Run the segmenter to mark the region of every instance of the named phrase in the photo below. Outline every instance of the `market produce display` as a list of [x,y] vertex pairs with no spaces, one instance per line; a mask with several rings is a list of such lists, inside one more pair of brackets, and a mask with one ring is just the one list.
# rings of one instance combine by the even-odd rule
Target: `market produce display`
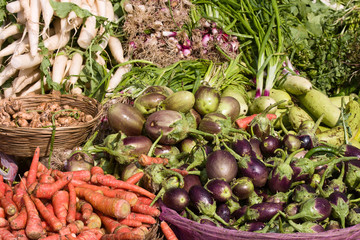
[[[360,165],[359,33],[360,1],[300,0],[243,1],[153,0],[98,0],[90,1],[16,0],[0,2],[0,135],[11,137],[11,146],[17,145],[13,141],[18,135],[34,157],[25,156],[23,151],[11,151],[13,155],[0,152],[0,239],[200,239],[358,239],[360,235],[359,199]],[[63,96],[69,99],[83,98],[84,106],[65,104],[62,100],[27,105],[19,97],[30,96],[30,102],[42,96]],[[64,137],[69,139],[88,123],[93,123],[79,137],[78,146],[65,148]],[[35,144],[37,130],[51,131],[42,141],[43,145]],[[97,113],[90,113],[83,107],[91,100]]]

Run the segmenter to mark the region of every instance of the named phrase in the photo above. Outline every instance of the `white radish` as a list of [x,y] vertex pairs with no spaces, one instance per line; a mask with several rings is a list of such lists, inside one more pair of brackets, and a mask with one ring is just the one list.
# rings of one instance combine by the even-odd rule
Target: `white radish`
[[17,13],[16,16],[17,23],[22,24],[26,24],[26,20],[25,16],[24,11],[21,11]]
[[[60,21],[60,27],[61,25],[60,29],[61,35],[64,35],[66,30],[65,30],[67,26],[67,18],[61,18]],[[65,2],[69,2],[69,0],[60,0],[60,2],[65,3]]]
[[4,89],[4,98],[7,98],[14,97],[14,95],[13,88],[11,87]]
[[118,64],[119,63],[123,63],[124,61],[124,54],[122,45],[120,40],[117,38],[113,36],[110,36],[108,44],[109,46],[110,51],[112,55]]
[[40,0],[41,9],[42,13],[42,17],[44,22],[44,26],[41,35],[45,35],[45,34],[48,30],[52,19],[54,14],[54,11],[51,5],[49,0]]
[[68,75],[68,73],[72,63],[72,60],[70,59],[68,59],[66,63],[65,69],[63,74],[62,79],[65,79]]
[[29,47],[29,42],[28,37],[26,37],[17,45],[12,57],[23,54],[24,53],[27,51],[28,51]]
[[0,86],[1,86],[9,79],[17,73],[18,69],[14,68],[11,64],[8,64],[3,70],[0,74]]
[[[33,84],[19,93],[19,96],[24,96],[37,93],[41,93],[41,80],[39,80]],[[43,81],[45,87],[46,85],[46,79],[44,77]]]
[[37,70],[37,67],[32,67],[34,68],[30,68],[19,70],[17,77],[12,81],[12,87],[14,90],[17,89],[20,84],[29,76],[36,70]]
[[13,36],[19,33],[21,33],[21,31],[18,24],[12,24],[2,29],[2,31],[0,33],[0,40],[5,40],[11,36]]
[[106,17],[107,17],[109,21],[114,21],[115,19],[115,14],[113,6],[111,1],[107,0],[106,1]]
[[95,3],[95,0],[85,0],[85,2],[86,2],[88,6],[93,7]]
[[[25,38],[22,42],[21,39],[15,41],[8,45],[4,48],[0,50],[0,58],[13,54],[14,54],[17,49],[17,53],[18,53],[20,49],[24,51],[26,47],[27,44],[28,46],[28,38]],[[21,45],[20,47],[19,49],[19,45]]]
[[37,81],[41,78],[41,72],[38,70],[36,70],[34,71],[22,81],[21,82],[17,87],[18,88],[14,89],[14,93],[18,93],[22,91],[24,89],[29,85],[36,82]]
[[17,13],[23,10],[22,5],[21,7],[20,1],[17,0],[6,4],[6,10],[9,11],[9,12],[15,14],[13,13]]
[[61,84],[65,70],[68,58],[68,56],[64,54],[58,54],[55,58],[54,65],[53,63],[52,70],[52,81],[56,83]]
[[71,89],[70,93],[71,91],[71,94],[77,95],[75,94],[81,95],[82,93],[82,89],[80,87],[76,87],[76,88]]
[[43,41],[44,45],[48,50],[53,51],[61,48],[65,46],[69,42],[70,38],[70,32],[66,32],[62,37],[61,33],[58,33],[50,37]]
[[107,92],[112,92],[121,82],[124,74],[125,74],[130,71],[131,67],[130,65],[123,65],[125,66],[121,66],[116,70],[114,75],[113,75],[109,81],[107,89]]
[[23,8],[24,14],[25,19],[28,20],[30,19],[31,12],[30,5],[30,0],[19,0],[22,8]]
[[97,6],[98,16],[105,17],[106,17],[106,0],[95,0],[96,6]]
[[92,40],[96,37],[97,31],[96,24],[96,20],[95,16],[91,16],[87,18],[84,24],[81,29],[77,42],[80,47],[84,49],[87,49],[90,45]]
[[29,21],[27,21],[27,28],[29,40],[30,48],[30,52],[31,56],[35,57],[38,53],[39,34],[40,32],[39,25],[41,10],[40,4],[40,0],[30,0],[30,6],[31,12]]
[[[76,13],[73,11],[72,11],[68,14],[67,21],[69,25],[72,25],[72,23],[77,17]],[[82,1],[80,0],[71,0],[71,3],[75,4],[80,7],[81,7]]]
[[67,86],[68,84],[68,88],[69,87],[75,84],[77,81],[79,77],[80,71],[81,73],[83,59],[82,55],[79,53],[75,53],[72,58],[72,62],[71,66],[69,70],[69,76],[70,76]]
[[23,53],[25,54],[17,55],[12,57],[10,63],[15,69],[24,69],[34,67],[38,65],[42,62],[43,56],[39,54],[35,55],[34,57],[29,53]]
[[[105,16],[109,21],[113,21],[114,19],[114,11],[113,6],[111,2],[107,0],[97,0],[97,2],[100,2],[105,1]],[[102,49],[103,50],[107,47],[110,36],[110,34],[109,33],[105,33],[103,36],[99,45]],[[103,33],[105,30],[103,26],[101,26],[99,32],[99,34],[103,34]],[[101,7],[103,7],[103,3],[101,3],[100,6],[98,4],[98,9]]]

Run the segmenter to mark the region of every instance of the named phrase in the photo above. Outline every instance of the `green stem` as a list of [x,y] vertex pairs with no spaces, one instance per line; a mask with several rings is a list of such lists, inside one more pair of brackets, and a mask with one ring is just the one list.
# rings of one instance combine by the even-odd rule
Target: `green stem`
[[160,136],[156,139],[149,150],[147,155],[151,157],[152,156],[155,149],[158,143],[162,137],[163,136],[163,132],[161,129],[160,134]]

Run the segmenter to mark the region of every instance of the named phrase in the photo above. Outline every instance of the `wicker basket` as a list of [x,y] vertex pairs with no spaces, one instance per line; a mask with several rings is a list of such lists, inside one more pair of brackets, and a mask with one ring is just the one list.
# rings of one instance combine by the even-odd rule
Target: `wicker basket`
[[[24,108],[30,110],[36,108],[39,104],[44,102],[57,103],[60,105],[68,105],[72,107],[76,107],[85,113],[93,116],[93,120],[80,125],[68,127],[57,127],[56,129],[54,143],[54,149],[58,148],[71,149],[84,143],[88,136],[97,125],[102,114],[102,106],[96,100],[80,95],[60,95],[49,94],[45,95],[27,96],[15,98],[13,99],[21,100]],[[32,157],[37,146],[40,146],[40,153],[42,157],[49,155],[50,151],[51,138],[53,130],[50,128],[6,127],[0,126],[0,151],[10,155],[21,157]]]

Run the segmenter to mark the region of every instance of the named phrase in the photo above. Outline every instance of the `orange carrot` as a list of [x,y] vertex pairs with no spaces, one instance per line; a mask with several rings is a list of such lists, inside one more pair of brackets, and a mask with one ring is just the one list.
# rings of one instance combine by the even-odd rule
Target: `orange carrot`
[[138,204],[134,206],[131,209],[133,212],[140,213],[152,216],[157,217],[160,215],[160,210],[157,208],[156,207],[143,204]]
[[64,190],[59,190],[61,191],[57,191],[52,197],[52,204],[54,209],[55,215],[60,221],[64,227],[65,225],[66,227],[66,219],[68,211],[69,205],[69,194],[68,192]]
[[24,199],[24,203],[26,208],[27,214],[27,222],[25,230],[27,236],[31,239],[38,239],[43,236],[44,232],[44,229],[42,225],[41,220],[34,204],[27,193],[25,193],[23,197]]
[[1,205],[4,209],[6,214],[10,216],[15,215],[13,214],[17,213],[17,209],[15,203],[13,201],[9,201],[9,199],[5,197],[3,197],[0,199]]
[[11,216],[18,212],[17,206],[16,205],[12,199],[13,199],[13,191],[11,187],[7,184],[5,184],[5,194],[3,198],[1,198],[0,203],[1,201],[1,205],[4,209],[6,214]]
[[0,238],[2,239],[11,240],[15,240],[17,239],[14,234],[13,234],[8,230],[5,228],[0,228]]
[[146,197],[140,196],[138,196],[139,205],[140,204],[150,205],[152,203],[152,199]]
[[114,233],[116,229],[122,226],[124,226],[123,225],[119,223],[119,222],[112,218],[104,215],[100,213],[98,213],[99,216],[103,225],[108,233]]
[[151,217],[153,216],[137,213],[131,213],[124,219],[133,220],[134,220],[142,222],[142,223],[155,224],[156,222],[155,218]]
[[80,211],[82,214],[82,219],[86,220],[89,219],[89,218],[93,212],[93,208],[92,205],[87,202],[83,200],[79,200],[81,201],[78,201],[76,206],[79,212]]
[[152,199],[155,199],[155,195],[145,189],[134,184],[130,184],[120,180],[117,180],[115,177],[111,175],[106,175],[96,174],[92,176],[91,181],[96,184],[100,184],[104,186],[107,186],[115,188],[125,189],[148,197]]
[[102,224],[100,217],[95,213],[93,212],[89,218],[90,219],[87,219],[85,223],[88,228],[92,229],[97,228],[101,228],[101,224]]
[[53,177],[57,177],[61,178],[72,175],[72,179],[81,180],[86,182],[90,181],[91,176],[90,171],[86,170],[82,170],[69,172],[62,172],[58,170],[52,170],[51,176],[52,175]]
[[82,240],[98,240],[97,236],[96,235],[93,231],[86,230],[82,232],[77,236],[77,238],[75,239]]
[[9,224],[8,220],[4,218],[0,218],[0,228],[8,227],[9,225]]
[[[238,127],[238,128],[246,130],[249,125],[251,122],[258,114],[254,114],[252,115],[240,118],[235,121]],[[276,119],[278,117],[274,114],[267,114],[266,117],[270,120]]]
[[10,222],[10,228],[14,230],[16,230],[25,229],[27,222],[28,214],[27,216],[27,211],[25,206],[23,206],[20,211],[16,218],[12,219]]
[[53,195],[67,185],[71,180],[71,175],[64,177],[57,180],[56,182],[52,183],[39,183],[38,182],[32,191],[33,185],[29,187],[29,191],[31,191],[31,194],[38,198],[42,198],[51,199]]
[[85,183],[77,186],[90,189],[94,191],[102,192],[105,196],[113,198],[119,198],[128,201],[131,206],[135,205],[138,200],[138,198],[136,194],[132,192],[126,191],[119,189],[110,189],[109,187],[103,186],[99,186]]
[[140,235],[144,238],[147,236],[145,235],[149,233],[149,229],[148,228],[144,226],[139,226],[141,227],[134,228],[130,231],[133,233]]
[[4,208],[0,207],[0,217],[5,218],[6,214],[5,216],[5,212]]
[[160,227],[163,233],[167,240],[176,240],[178,239],[173,231],[170,227],[167,222],[163,221],[160,223]]
[[119,220],[120,225],[121,224],[124,225],[131,227],[139,227],[143,224],[140,221],[127,219],[123,219]]
[[103,195],[99,193],[86,188],[84,188],[76,187],[75,190],[78,197],[84,199],[88,202],[96,209],[106,215],[118,218],[125,218],[130,212],[130,204],[126,201],[122,199],[114,198],[110,198]]
[[35,183],[36,178],[36,174],[38,171],[38,166],[40,154],[40,149],[41,148],[37,147],[34,153],[32,161],[28,172],[27,181],[27,187],[29,187],[34,181]]
[[40,199],[33,197],[32,198],[32,199],[35,205],[43,219],[45,220],[54,231],[58,232],[62,227],[63,226],[59,219],[47,209]]
[[143,240],[144,238],[144,237],[138,234],[131,232],[117,232],[119,233],[111,234],[107,234],[102,237],[101,240]]
[[67,238],[60,236],[62,235],[56,234],[55,234],[48,236],[40,239],[43,240],[61,240],[65,239],[63,240],[67,239]]
[[141,179],[144,175],[144,172],[138,172],[136,173],[127,179],[125,182],[132,184],[137,184]]
[[26,237],[25,231],[23,228],[22,230],[12,231],[12,232],[17,239],[18,240],[28,240],[27,235]]
[[149,166],[153,164],[160,164],[167,165],[169,161],[168,160],[167,158],[153,157],[143,154],[141,154],[138,159],[139,164],[144,167]]
[[49,170],[45,165],[40,162],[39,161],[37,171],[40,172],[47,172]]
[[77,234],[81,232],[84,227],[84,223],[82,221],[78,220],[77,220],[73,222],[68,224],[67,226],[62,228],[59,232],[60,235],[64,235],[73,234],[71,233]]
[[54,209],[52,204],[51,203],[47,203],[46,206],[46,207],[50,213],[51,213],[55,215]]
[[68,213],[66,219],[68,223],[75,221],[76,205],[76,194],[75,189],[72,183],[71,182],[68,184],[69,196],[69,206]]
[[14,191],[15,193],[13,196],[13,200],[16,205],[17,205],[18,209],[22,209],[20,208],[24,205],[23,198],[24,193],[26,193],[26,181],[23,177],[18,184],[14,187]]
[[98,166],[93,166],[95,167],[92,167],[90,171],[91,175],[98,174],[104,174],[104,172],[102,168]]
[[47,173],[41,173],[41,175],[39,177],[38,182],[41,183],[54,183],[55,181],[55,179]]

